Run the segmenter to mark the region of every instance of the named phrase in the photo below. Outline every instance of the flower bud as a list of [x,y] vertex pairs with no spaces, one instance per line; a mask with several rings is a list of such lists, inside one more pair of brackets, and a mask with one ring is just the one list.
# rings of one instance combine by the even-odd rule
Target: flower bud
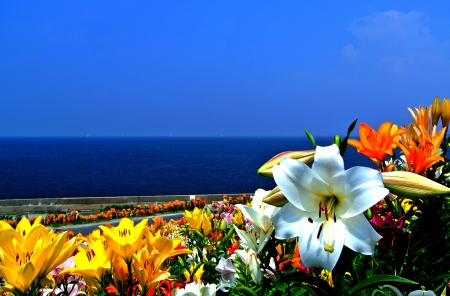
[[288,201],[284,195],[281,191],[278,186],[271,191],[263,198],[263,202],[273,206],[280,207],[284,206]]
[[288,157],[294,159],[296,159],[306,164],[307,164],[314,160],[314,158],[315,150],[305,150],[303,151],[288,151],[280,153],[275,156],[268,161],[262,166],[258,169],[257,173],[262,176],[267,177],[273,177],[272,170],[272,169],[275,165],[279,165],[282,158],[284,157]]
[[392,193],[403,197],[414,198],[422,198],[432,196],[444,195],[450,193],[450,188],[436,182],[420,175],[405,171],[393,171],[391,172],[382,172],[383,182],[386,188]]
[[448,127],[448,126],[450,119],[450,102],[448,98],[444,98],[442,103],[441,110],[441,117],[442,127],[444,128]]
[[222,232],[223,231],[226,230],[227,226],[227,223],[225,219],[223,219],[220,221],[219,228]]
[[431,110],[432,118],[432,124],[433,126],[438,124],[440,116],[441,116],[441,105],[439,97],[436,97],[432,105],[432,112]]
[[206,206],[205,209],[206,215],[209,217],[211,217],[211,210],[209,206]]

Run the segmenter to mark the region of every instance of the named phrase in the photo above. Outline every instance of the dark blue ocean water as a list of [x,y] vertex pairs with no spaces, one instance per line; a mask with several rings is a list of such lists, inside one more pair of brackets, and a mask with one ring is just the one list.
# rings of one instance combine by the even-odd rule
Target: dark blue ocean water
[[[0,138],[0,198],[7,199],[20,198],[69,197],[139,195],[207,194],[216,193],[223,194],[253,192],[258,188],[271,189],[276,186],[273,179],[262,177],[256,174],[256,170],[274,155],[284,151],[313,149],[307,138],[279,137],[273,138],[191,137],[105,138],[90,138]],[[353,147],[349,147],[344,158],[346,169],[356,165],[373,166],[372,162],[364,156],[357,154]],[[315,139],[319,145],[325,146],[331,143],[332,137]]]

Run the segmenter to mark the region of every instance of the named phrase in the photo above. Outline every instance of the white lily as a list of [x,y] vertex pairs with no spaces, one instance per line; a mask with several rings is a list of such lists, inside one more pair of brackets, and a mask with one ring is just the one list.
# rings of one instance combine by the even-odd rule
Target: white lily
[[278,212],[280,208],[278,207],[273,206],[263,202],[264,196],[265,198],[270,191],[268,191],[261,189],[257,189],[253,197],[252,202],[252,208],[256,210],[262,214],[270,218]]
[[276,182],[288,201],[272,219],[275,226],[275,236],[280,239],[298,237],[300,254],[304,265],[308,267],[319,266],[331,271],[339,258],[344,245],[355,251],[368,255],[373,254],[375,245],[381,237],[376,233],[363,214],[364,211],[387,195],[388,191],[383,184],[381,174],[375,170],[363,167],[354,167],[345,171],[343,160],[337,146],[333,145],[326,147],[316,146],[315,160],[311,168],[297,160],[283,158],[281,163],[273,168],[273,174]]
[[173,292],[174,296],[212,296],[216,294],[217,290],[216,285],[214,284],[209,284],[205,285],[199,280],[194,282],[193,282],[186,285],[184,289],[179,289],[173,290]]
[[274,230],[274,226],[272,222],[268,216],[264,215],[259,211],[254,209],[254,208],[239,204],[240,205],[236,205],[241,211],[244,216],[249,220],[252,225],[251,228],[258,234],[257,238],[253,233],[246,235],[243,231],[239,230],[235,227],[237,232],[241,239],[246,242],[249,240],[248,235],[252,235],[251,240],[253,246],[246,244],[250,247],[257,253],[261,251],[267,243],[271,236]]
[[222,274],[219,283],[219,285],[227,283],[229,285],[221,287],[221,291],[228,292],[227,288],[236,286],[236,278],[238,278],[236,268],[232,262],[235,257],[233,253],[228,259],[223,258],[220,258],[219,262],[216,267],[216,271],[217,271]]
[[244,250],[240,249],[235,251],[240,257],[242,261],[245,265],[249,267],[250,274],[255,283],[258,284],[261,282],[262,278],[262,273],[261,271],[259,259],[257,258],[256,254],[253,250],[249,248],[245,248]]

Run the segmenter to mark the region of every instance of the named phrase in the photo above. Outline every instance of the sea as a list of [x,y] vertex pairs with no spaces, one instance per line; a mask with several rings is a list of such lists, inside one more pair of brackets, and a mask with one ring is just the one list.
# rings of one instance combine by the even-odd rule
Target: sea
[[[215,137],[93,137],[15,138],[0,138],[0,199],[9,199],[77,197],[134,196],[252,193],[259,188],[270,190],[276,186],[273,179],[260,176],[256,173],[257,169],[276,154],[286,151],[312,149],[312,143],[305,137]],[[373,162],[366,157],[357,153],[355,148],[349,146],[344,157],[345,168],[361,165],[373,167]],[[316,138],[317,145],[326,146],[332,144],[333,136]]]

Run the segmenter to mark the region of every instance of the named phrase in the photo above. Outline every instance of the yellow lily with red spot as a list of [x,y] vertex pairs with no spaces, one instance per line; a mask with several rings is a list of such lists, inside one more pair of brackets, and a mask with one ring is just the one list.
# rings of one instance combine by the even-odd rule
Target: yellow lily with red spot
[[144,240],[144,230],[147,226],[148,219],[144,219],[139,223],[135,227],[133,220],[126,218],[122,218],[118,226],[117,227],[109,228],[103,225],[98,227],[103,231],[103,235],[108,243],[112,250],[123,258],[127,264],[131,263],[133,254],[140,250],[145,241]]

